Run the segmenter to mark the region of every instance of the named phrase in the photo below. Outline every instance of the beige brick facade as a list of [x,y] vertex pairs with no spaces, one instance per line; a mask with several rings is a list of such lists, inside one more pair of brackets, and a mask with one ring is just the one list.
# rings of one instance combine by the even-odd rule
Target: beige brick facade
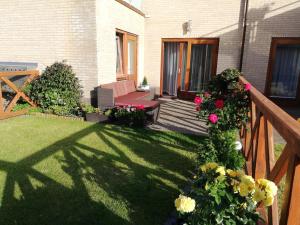
[[264,91],[270,51],[271,41],[272,37],[300,37],[300,2],[292,0],[249,0],[248,27],[247,31],[243,71],[249,81],[251,81],[256,87],[262,91]]
[[140,82],[144,75],[144,17],[114,0],[97,0],[97,38],[98,42],[97,44],[98,66],[98,83],[103,84],[111,82],[116,81],[116,40],[115,42],[116,28],[127,32],[132,33],[138,36],[138,79]]
[[[241,0],[213,0],[209,1],[195,0],[181,1],[183,0],[162,0],[158,1],[144,0],[144,11],[148,18],[145,19],[145,74],[149,79],[150,83],[155,87],[159,87],[160,83],[161,46],[161,39],[164,38],[215,37],[220,39],[217,70],[219,72],[228,67],[237,67],[239,59],[242,29],[242,15],[240,14]],[[183,24],[189,20],[192,20],[192,32],[187,34],[183,34]]]
[[34,62],[45,66],[50,65],[56,61],[66,60],[74,69],[79,78],[84,89],[84,93],[85,97],[89,97],[90,91],[97,85],[96,54],[96,32],[95,9],[96,5],[94,0],[63,0],[2,0],[0,3],[0,61],[23,62]]
[[[114,0],[1,0],[0,5],[0,61],[23,62],[34,62],[46,66],[56,61],[66,60],[72,65],[84,88],[84,97],[89,98],[91,92],[96,86],[116,80],[116,54],[115,31],[119,29],[138,35],[138,78],[139,82],[146,76],[152,86],[159,90],[160,82],[161,54],[161,38],[215,37],[220,39],[217,72],[229,67],[238,67],[243,26],[242,25],[245,0],[213,0],[209,1],[199,0],[144,0],[142,11],[147,15],[145,17]],[[269,56],[271,37],[300,37],[300,5],[299,1],[289,0],[250,0],[243,70],[248,79],[261,90],[264,88]],[[191,33],[184,34],[182,26],[187,20],[192,20],[192,29]]]

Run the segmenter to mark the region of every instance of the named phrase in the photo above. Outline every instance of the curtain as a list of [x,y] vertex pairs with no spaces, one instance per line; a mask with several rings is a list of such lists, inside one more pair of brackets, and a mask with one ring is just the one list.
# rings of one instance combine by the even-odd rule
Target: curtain
[[273,69],[271,87],[271,97],[279,97],[296,98],[299,81],[300,69],[300,45],[279,45],[276,50],[275,62],[273,65]]
[[177,94],[177,78],[178,74],[179,60],[180,44],[178,43],[167,42],[166,44],[165,42],[164,53],[164,59],[163,88],[163,93],[166,94],[174,96],[178,95]]
[[184,43],[182,57],[182,69],[181,73],[182,71],[181,78],[181,91],[184,91],[185,89],[185,78],[186,74],[187,60],[187,48],[188,44],[186,43]]
[[206,88],[207,84],[210,79],[211,75],[212,59],[212,47],[211,45],[203,44],[193,44],[192,46],[191,59],[191,65],[189,83],[189,91],[200,91]]

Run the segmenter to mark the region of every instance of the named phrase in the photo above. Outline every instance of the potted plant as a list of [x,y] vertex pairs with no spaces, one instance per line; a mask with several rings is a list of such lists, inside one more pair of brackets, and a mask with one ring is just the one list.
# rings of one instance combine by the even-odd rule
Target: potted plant
[[139,88],[141,91],[149,91],[150,89],[150,85],[149,85],[146,77],[145,76]]
[[82,104],[82,110],[84,114],[85,118],[86,121],[93,122],[103,122],[108,120],[108,117],[100,112],[99,108],[96,108],[88,104],[84,104],[83,106]]

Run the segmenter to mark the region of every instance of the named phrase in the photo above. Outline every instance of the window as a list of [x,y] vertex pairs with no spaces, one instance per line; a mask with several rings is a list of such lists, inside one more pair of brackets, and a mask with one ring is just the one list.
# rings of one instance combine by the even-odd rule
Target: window
[[116,66],[117,80],[137,80],[137,36],[123,31],[118,30],[116,33]]
[[299,83],[300,79],[300,38],[273,38],[271,48],[269,67],[268,75],[266,85],[266,93],[270,98],[277,99],[284,99],[288,101],[294,101],[298,99],[300,94],[299,90],[300,86]]

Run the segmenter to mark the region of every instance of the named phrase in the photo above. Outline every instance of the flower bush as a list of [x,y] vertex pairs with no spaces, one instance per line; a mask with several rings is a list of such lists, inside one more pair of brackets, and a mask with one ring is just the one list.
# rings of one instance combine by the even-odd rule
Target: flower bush
[[256,181],[250,176],[246,175],[241,171],[228,169],[214,162],[210,162],[201,166],[194,177],[191,189],[188,194],[180,195],[175,201],[175,206],[181,219],[188,225],[203,225],[228,224],[232,225],[237,224],[251,224],[255,225],[260,218],[256,210],[257,205],[261,203],[265,206],[271,206],[277,193],[277,186],[272,182],[265,179],[259,179]]
[[200,145],[197,152],[198,154],[198,165],[204,164],[208,162],[216,162],[228,168],[233,169],[240,169],[244,167],[245,161],[244,157],[241,152],[237,145],[236,140],[236,133],[233,129],[233,131],[228,131],[211,135]]
[[207,119],[210,133],[213,133],[242,128],[241,127],[248,121],[249,103],[249,91],[251,88],[251,84],[242,85],[239,81],[240,72],[235,69],[226,69],[221,73],[215,76],[210,82],[208,86],[208,90],[199,94],[196,97],[194,101],[195,102],[197,111],[199,111],[199,117],[203,119]]
[[129,106],[118,106],[111,109],[107,112],[108,115],[110,120],[115,122],[129,126],[138,127],[142,127],[146,125],[147,119],[147,118],[144,105],[133,106],[127,105]]

